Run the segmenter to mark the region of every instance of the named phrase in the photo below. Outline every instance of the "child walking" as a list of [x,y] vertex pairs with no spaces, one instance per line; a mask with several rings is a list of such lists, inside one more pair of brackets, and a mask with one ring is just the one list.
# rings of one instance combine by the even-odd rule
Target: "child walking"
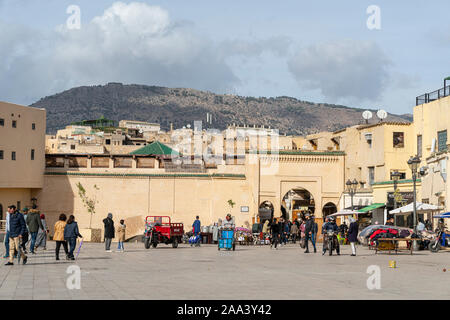
[[124,252],[124,247],[123,243],[125,240],[125,234],[126,226],[123,219],[121,219],[120,222],[120,224],[117,229],[118,239],[118,252]]

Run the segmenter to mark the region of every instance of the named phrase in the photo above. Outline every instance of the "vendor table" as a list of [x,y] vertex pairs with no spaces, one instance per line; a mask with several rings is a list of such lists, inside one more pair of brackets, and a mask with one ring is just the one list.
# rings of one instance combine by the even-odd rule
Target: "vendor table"
[[[418,239],[404,238],[380,238],[376,240],[378,240],[378,244],[375,249],[375,254],[379,251],[389,251],[389,254],[391,254],[391,251],[394,250],[396,254],[400,251],[410,251],[411,256],[413,253],[413,241]],[[380,248],[380,244],[385,241],[389,241],[393,243],[395,248],[391,249],[390,245],[388,249],[384,249]],[[399,246],[399,242],[404,240],[407,244],[407,248],[405,249],[400,249]]]

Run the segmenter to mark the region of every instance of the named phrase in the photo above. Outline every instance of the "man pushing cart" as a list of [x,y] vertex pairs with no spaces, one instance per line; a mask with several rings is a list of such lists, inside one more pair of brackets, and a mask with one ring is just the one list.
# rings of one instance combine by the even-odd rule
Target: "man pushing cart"
[[227,215],[219,231],[219,233],[218,250],[223,249],[232,250],[230,249],[235,250],[235,225],[234,220],[231,215],[232,214],[227,214]]

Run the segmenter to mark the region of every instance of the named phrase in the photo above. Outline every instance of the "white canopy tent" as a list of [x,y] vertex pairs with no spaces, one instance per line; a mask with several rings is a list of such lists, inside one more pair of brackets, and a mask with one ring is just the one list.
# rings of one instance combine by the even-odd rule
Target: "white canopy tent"
[[330,215],[328,215],[328,217],[345,216],[356,215],[360,214],[364,214],[364,213],[356,211],[350,210],[341,210],[337,212]]
[[[438,211],[441,209],[440,207],[435,205],[418,202],[416,202],[416,212],[419,213],[428,213],[436,211]],[[413,213],[414,209],[413,208],[413,203],[411,203],[407,205],[390,211],[389,213],[391,214],[398,215],[407,215]]]

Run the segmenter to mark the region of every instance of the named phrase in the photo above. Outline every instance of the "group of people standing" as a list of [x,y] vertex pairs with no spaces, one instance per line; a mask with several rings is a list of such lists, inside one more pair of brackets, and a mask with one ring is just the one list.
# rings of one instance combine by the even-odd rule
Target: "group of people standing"
[[[261,231],[263,235],[271,234],[271,248],[277,249],[278,243],[282,245],[287,244],[289,237],[294,244],[297,240],[297,239],[301,241],[303,237],[305,249],[304,253],[310,253],[309,248],[310,240],[315,254],[317,251],[316,244],[318,232],[318,224],[315,222],[314,215],[306,213],[303,220],[295,220],[292,222],[281,217],[279,218],[274,218],[272,222],[266,220],[263,225]],[[356,220],[352,218],[349,218],[350,226],[343,224],[340,226],[345,226],[344,236],[350,243],[352,251],[351,256],[356,256],[356,247],[358,231],[358,224]],[[328,239],[326,235],[328,231],[332,231],[337,235],[343,228],[339,228],[336,223],[334,217],[328,217],[322,227],[321,233],[323,236],[323,246],[322,255],[326,253],[328,245]],[[340,256],[340,247],[336,237],[332,239],[335,240],[335,245],[336,253]]]
[[[9,259],[6,265],[10,266],[14,264],[14,260],[19,254],[23,264],[26,264],[28,260],[27,253],[27,243],[30,242],[30,253],[36,254],[36,248],[42,247],[46,251],[47,237],[49,231],[44,214],[40,214],[39,210],[24,208],[22,213],[13,205],[9,205],[6,216],[6,232],[4,241],[6,252],[3,258]],[[60,260],[60,248],[63,247],[67,260],[75,260],[74,252],[76,247],[77,238],[82,238],[76,221],[74,215],[67,216],[63,212],[54,226],[54,231],[53,240],[56,242],[55,255],[56,260]],[[110,247],[112,239],[115,237],[115,230],[111,212],[107,217],[103,221],[104,225],[105,251],[111,252]],[[118,237],[118,251],[124,252],[125,231],[126,227],[123,220],[120,220],[120,224],[117,231]]]

